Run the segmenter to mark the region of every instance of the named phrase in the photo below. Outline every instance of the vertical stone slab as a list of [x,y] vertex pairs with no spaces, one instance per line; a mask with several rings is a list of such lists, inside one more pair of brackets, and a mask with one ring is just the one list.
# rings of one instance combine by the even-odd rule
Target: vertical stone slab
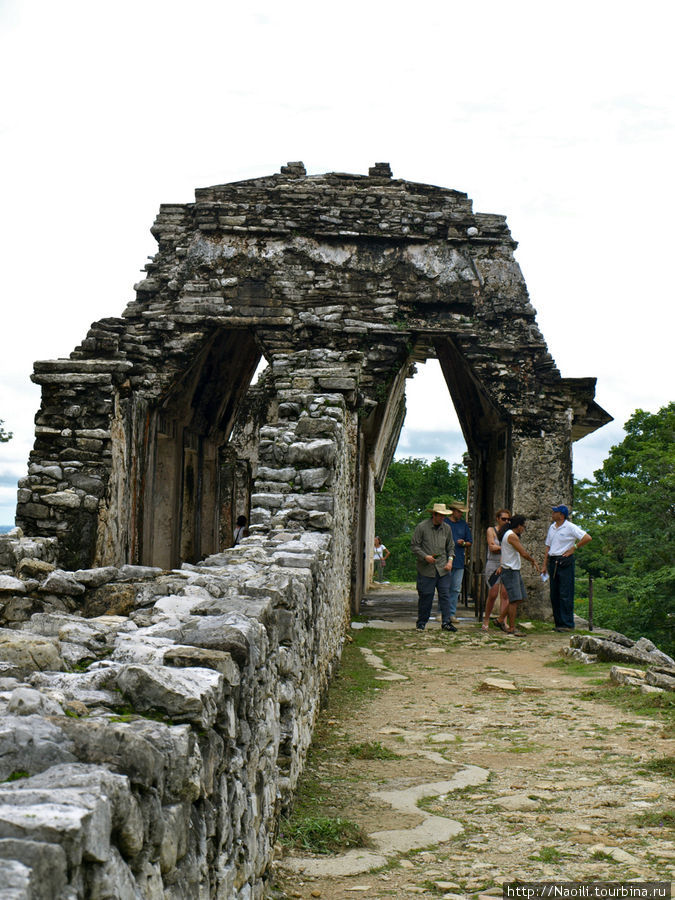
[[[556,422],[547,423],[547,429],[536,435],[524,433],[515,427],[512,434],[512,513],[527,516],[527,528],[523,538],[523,543],[540,565],[543,561],[545,537],[551,521],[550,514],[551,506],[556,503],[571,502],[572,492],[571,438],[569,424],[559,420],[555,428]],[[551,611],[548,586],[543,584],[530,563],[523,561],[522,572],[528,593],[527,603],[523,607],[523,614],[533,618],[546,619],[551,618]]]

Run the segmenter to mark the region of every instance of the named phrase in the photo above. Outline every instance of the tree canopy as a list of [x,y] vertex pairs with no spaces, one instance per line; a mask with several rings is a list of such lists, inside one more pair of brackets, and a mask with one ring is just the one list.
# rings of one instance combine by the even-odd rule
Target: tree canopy
[[13,437],[13,433],[5,431],[4,424],[4,420],[0,419],[0,442],[7,442]]
[[675,404],[671,402],[654,414],[637,409],[625,425],[626,437],[619,445],[612,447],[601,468],[594,473],[594,479],[577,482],[575,489],[575,522],[590,533],[593,540],[578,556],[579,569],[594,576],[594,618],[598,625],[613,628],[631,637],[647,636],[666,652],[672,654],[675,648]]
[[376,497],[376,533],[391,553],[386,565],[387,579],[391,581],[414,581],[416,577],[416,568],[410,545],[413,530],[418,523],[429,514],[425,511],[435,502],[465,501],[467,489],[467,476],[464,467],[458,464],[450,466],[447,460],[438,457],[429,463],[422,459],[411,457],[391,463],[383,489]]

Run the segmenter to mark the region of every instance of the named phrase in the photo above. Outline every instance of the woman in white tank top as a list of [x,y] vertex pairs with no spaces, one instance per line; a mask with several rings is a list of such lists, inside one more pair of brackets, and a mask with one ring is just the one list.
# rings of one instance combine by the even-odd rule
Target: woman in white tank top
[[[497,533],[501,541],[501,553],[502,583],[507,590],[509,604],[505,615],[500,615],[496,622],[505,633],[518,636],[523,636],[522,632],[517,631],[515,627],[517,604],[526,598],[527,594],[520,571],[522,558],[529,560],[538,572],[537,561],[530,555],[521,542],[520,538],[526,528],[524,516],[517,515],[512,517],[511,522]],[[508,626],[505,622],[508,617]]]

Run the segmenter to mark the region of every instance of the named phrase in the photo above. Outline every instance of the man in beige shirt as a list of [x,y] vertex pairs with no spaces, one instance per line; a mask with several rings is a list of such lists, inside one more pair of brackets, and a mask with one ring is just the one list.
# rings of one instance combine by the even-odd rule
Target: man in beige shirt
[[418,631],[423,631],[430,617],[435,593],[437,590],[443,630],[453,632],[457,630],[451,621],[450,602],[450,573],[452,569],[454,554],[454,544],[451,527],[443,520],[452,512],[440,503],[435,503],[430,511],[431,517],[418,524],[413,534],[411,546],[417,562],[418,615],[416,627]]

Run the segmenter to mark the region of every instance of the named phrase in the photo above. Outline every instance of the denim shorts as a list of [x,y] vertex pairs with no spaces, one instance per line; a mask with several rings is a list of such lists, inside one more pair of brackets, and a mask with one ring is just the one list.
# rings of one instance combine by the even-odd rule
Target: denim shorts
[[501,581],[506,589],[508,596],[509,603],[515,603],[527,598],[527,594],[520,570],[515,570],[503,568],[501,577]]

